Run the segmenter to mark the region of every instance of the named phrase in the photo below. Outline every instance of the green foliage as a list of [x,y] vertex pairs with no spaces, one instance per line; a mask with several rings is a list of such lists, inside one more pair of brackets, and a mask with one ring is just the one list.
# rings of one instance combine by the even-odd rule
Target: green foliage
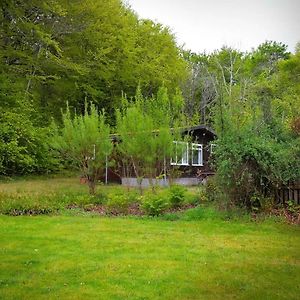
[[250,59],[248,63],[249,70],[256,76],[268,76],[276,71],[278,61],[288,59],[290,54],[287,50],[287,45],[279,42],[273,41],[267,41],[257,46],[259,47],[250,53]]
[[146,214],[150,215],[151,216],[157,216],[161,214],[169,207],[169,203],[168,199],[163,193],[155,194],[150,194],[150,193],[142,199],[142,207]]
[[217,200],[221,203],[228,201],[234,204],[251,208],[263,207],[266,201],[271,201],[276,188],[300,177],[299,171],[300,151],[297,129],[299,110],[299,59],[298,55],[292,55],[287,52],[287,46],[281,43],[267,41],[249,53],[243,53],[237,50],[224,47],[220,50],[210,55],[199,55],[187,54],[187,58],[195,71],[198,84],[193,92],[199,94],[198,98],[202,101],[199,106],[201,119],[211,124],[216,131],[218,137],[216,150],[214,154],[214,167],[218,173],[213,187],[208,186],[208,197]]
[[[255,131],[247,130],[244,131],[237,128],[219,139],[215,155],[216,158],[215,163],[216,165],[221,187],[234,203],[247,206],[249,208],[253,207],[253,199],[264,198],[273,195],[276,188],[290,181],[296,180],[300,176],[299,153],[299,140],[293,140],[292,137],[275,135],[265,132],[260,132],[258,135]],[[287,140],[289,141],[289,147],[286,146]]]
[[171,207],[176,208],[180,207],[183,203],[185,199],[186,194],[186,190],[183,186],[177,185],[172,185],[170,188],[170,200]]
[[214,201],[222,201],[222,197],[224,197],[224,192],[223,194],[221,190],[220,192],[220,185],[218,182],[218,175],[213,177],[208,178],[204,188],[204,198],[205,196],[207,200],[211,202]]
[[199,187],[196,191],[192,190],[187,190],[184,195],[184,200],[183,205],[189,205],[187,206],[193,205],[191,206],[196,206],[207,201],[206,196],[201,186],[199,186]]
[[62,213],[63,211],[77,208],[82,210],[87,208],[90,206],[101,205],[106,202],[107,198],[106,194],[110,188],[107,188],[107,192],[99,193],[92,196],[86,194],[85,188],[73,174],[71,178],[61,174],[62,175],[40,177],[29,177],[19,178],[15,180],[11,180],[6,183],[0,183],[0,214],[17,215],[57,214],[58,213]]
[[[150,21],[139,20],[137,16],[129,7],[118,0],[89,1],[85,2],[76,1],[71,5],[66,1],[55,0],[49,1],[30,0],[26,1],[10,0],[2,0],[0,6],[0,59],[1,63],[0,74],[0,143],[0,173],[8,175],[38,172],[47,172],[57,169],[59,164],[51,155],[46,142],[49,138],[47,131],[52,119],[61,124],[62,120],[60,110],[64,109],[66,101],[80,114],[84,114],[85,100],[94,104],[98,110],[105,109],[108,113],[108,123],[115,124],[115,109],[119,107],[122,90],[130,96],[134,95],[136,86],[140,83],[145,94],[150,95],[157,92],[158,88],[164,83],[173,94],[186,74],[186,65],[175,42],[175,38],[167,28]],[[8,112],[15,125],[11,126],[6,116]],[[11,134],[7,140],[7,134]]]
[[213,220],[217,221],[218,220],[222,220],[224,216],[221,211],[218,210],[212,206],[200,206],[186,211],[181,217],[181,219],[189,221],[209,220]]
[[2,194],[0,200],[0,212],[3,214],[15,216],[22,215],[31,215],[48,214],[56,212],[61,206],[56,205],[51,201],[51,197],[47,196],[42,198],[35,197],[30,195],[17,195],[11,196],[13,195]]
[[60,168],[60,162],[53,154],[50,150],[50,146],[48,142],[51,135],[51,131],[50,128],[39,128],[34,126],[28,115],[11,111],[0,112],[0,174],[9,176],[16,175],[20,175],[30,173],[41,173],[55,171]]
[[145,98],[141,93],[140,87],[138,87],[134,101],[130,101],[126,98],[123,98],[122,110],[117,111],[117,131],[121,142],[118,145],[118,149],[122,156],[125,168],[134,170],[134,174],[141,184],[143,178],[150,178],[150,183],[153,187],[155,178],[166,172],[167,165],[165,161],[169,160],[173,152],[173,141],[178,134],[175,129],[172,131],[170,126],[176,125],[181,115],[182,99],[178,93],[174,98],[169,98],[166,88],[162,87],[159,91],[156,98]]
[[57,128],[52,140],[53,147],[60,151],[64,155],[72,159],[81,171],[83,176],[87,178],[89,185],[91,194],[95,194],[95,185],[98,176],[105,166],[106,159],[110,154],[112,150],[112,144],[110,136],[109,137],[110,129],[105,123],[104,111],[100,115],[92,103],[89,112],[86,104],[84,115],[75,115],[73,119],[70,114],[69,107],[67,107],[67,111],[63,116],[63,127],[60,133]]
[[106,204],[106,206],[109,212],[114,213],[126,213],[128,212],[129,204],[130,204],[126,195],[122,194],[117,194],[119,195],[110,195],[108,196],[108,200]]
[[135,205],[133,204],[138,204],[139,200],[136,194],[137,193],[130,192],[132,193],[126,193],[122,192],[124,193],[112,193],[108,195],[108,199],[105,204],[108,213],[115,214],[128,214],[130,206]]
[[157,91],[159,86],[164,82],[172,90],[179,86],[181,79],[186,75],[185,64],[176,45],[174,37],[167,28],[148,20],[139,20],[137,16],[129,7],[118,0],[107,0],[82,2],[78,1],[70,4],[66,1],[44,1],[31,0],[22,2],[15,0],[3,0],[1,4],[0,22],[1,44],[0,56],[3,66],[2,73],[7,75],[21,87],[17,90],[34,102],[35,109],[38,113],[41,124],[50,123],[49,115],[60,121],[60,111],[67,100],[79,113],[84,111],[84,98],[94,103],[100,109],[104,108],[111,113],[118,104],[123,90],[130,96],[134,95],[135,88],[139,82],[148,95]]

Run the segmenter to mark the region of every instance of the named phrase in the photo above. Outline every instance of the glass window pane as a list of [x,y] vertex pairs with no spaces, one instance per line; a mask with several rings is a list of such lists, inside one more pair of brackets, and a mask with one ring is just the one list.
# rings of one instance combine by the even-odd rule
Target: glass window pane
[[202,155],[202,145],[200,144],[192,144],[192,165],[201,165],[203,164]]
[[176,165],[177,163],[177,141],[173,141],[173,146],[171,158],[171,165]]

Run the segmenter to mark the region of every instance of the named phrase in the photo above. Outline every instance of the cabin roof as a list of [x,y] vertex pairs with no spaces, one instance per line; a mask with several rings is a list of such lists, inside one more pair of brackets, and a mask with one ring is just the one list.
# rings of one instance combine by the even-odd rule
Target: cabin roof
[[[216,136],[216,135],[215,131],[211,128],[205,125],[198,125],[194,126],[177,128],[183,133],[192,134],[197,134],[197,132],[202,131],[204,131],[204,134],[208,134],[215,138]],[[112,134],[110,134],[111,139],[116,141],[119,140],[120,136],[120,134],[116,133]],[[160,131],[158,130],[153,130],[153,133]],[[174,128],[170,129],[173,130],[173,129]]]
[[199,131],[203,131],[210,134],[214,137],[216,137],[217,136],[214,130],[211,128],[205,125],[198,125],[190,127],[182,128],[182,132],[185,133],[189,133]]

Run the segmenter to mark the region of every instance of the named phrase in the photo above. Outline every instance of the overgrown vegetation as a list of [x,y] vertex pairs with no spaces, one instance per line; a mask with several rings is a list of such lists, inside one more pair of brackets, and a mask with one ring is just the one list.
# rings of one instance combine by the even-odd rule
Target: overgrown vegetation
[[109,124],[115,125],[114,111],[120,107],[122,91],[130,97],[135,94],[136,88],[139,84],[144,94],[149,97],[157,92],[159,87],[164,84],[170,93],[175,94],[175,90],[187,74],[186,64],[177,48],[173,34],[165,27],[150,20],[141,20],[129,7],[119,0],[107,0],[69,3],[65,1],[31,0],[27,1],[3,0],[0,5],[0,58],[1,62],[0,75],[0,174],[11,176],[38,172],[42,173],[57,170],[60,162],[49,150],[49,125],[53,119],[61,123],[61,109],[65,110],[67,100],[72,113],[75,109],[77,114],[84,114],[85,102],[94,104],[99,111],[106,110]]
[[61,178],[49,179],[45,180],[28,180],[16,182],[0,183],[0,214],[13,215],[13,216],[24,215],[57,214],[61,214],[69,210],[78,209],[98,213],[102,215],[144,215],[157,216],[172,211],[194,207],[201,203],[197,191],[188,192],[185,188],[175,186],[169,190],[168,188],[156,188],[155,195],[151,189],[145,190],[143,196],[134,189],[129,190],[121,186],[101,186],[100,191],[93,195],[88,195],[85,190],[85,186],[79,183],[79,179],[69,178],[70,179]]
[[[175,44],[175,38],[168,28],[148,20],[139,19],[129,6],[118,0],[76,2],[71,5],[65,1],[25,1],[5,0],[1,2],[0,21],[0,176],[13,176],[56,172],[74,165],[81,168],[82,174],[88,181],[91,194],[95,193],[95,183],[105,164],[106,158],[117,161],[116,154],[121,157],[125,177],[133,174],[141,184],[144,178],[148,178],[154,191],[156,179],[175,176],[177,170],[168,170],[168,162],[172,156],[172,141],[176,136],[176,128],[200,123],[211,127],[217,132],[217,138],[213,166],[217,174],[216,184],[230,204],[251,209],[259,209],[272,202],[277,189],[300,178],[300,59],[299,44],[294,54],[287,52],[287,46],[279,42],[267,41],[247,53],[226,46],[209,54],[197,54],[182,50]],[[116,133],[115,138],[122,140],[110,158],[111,148],[109,133]],[[65,110],[67,102],[71,111],[61,115],[61,109]],[[62,155],[57,155],[53,148],[59,148]],[[58,128],[50,126],[55,121]],[[104,120],[103,109],[106,113]]]
[[87,195],[85,184],[80,184],[78,178],[71,177],[69,178],[57,177],[43,179],[37,178],[0,183],[0,214],[13,216],[30,215],[82,215],[87,214],[101,216],[115,216],[158,217],[168,220],[196,220],[204,218],[223,220],[236,220],[257,221],[273,218],[279,221],[294,224],[300,224],[300,207],[291,202],[288,203],[288,207],[280,207],[274,208],[270,203],[266,202],[260,211],[253,209],[249,213],[241,207],[234,206],[218,188],[215,177],[208,181],[207,186],[203,186],[186,188],[174,185],[170,188],[155,188],[155,194],[151,188],[145,189],[141,197],[139,191],[133,188],[129,190],[123,186],[115,185],[102,186],[95,195]]
[[[201,99],[186,109],[195,108],[194,104],[198,104],[199,116],[204,123],[212,124],[217,133],[217,138],[213,162],[217,175],[215,182],[223,198],[227,197],[229,203],[250,209],[263,207],[265,203],[272,204],[277,189],[300,178],[300,137],[297,128],[300,111],[299,89],[300,85],[299,76],[300,53],[292,54],[286,51],[286,45],[274,42],[266,42],[250,53],[243,53],[237,50],[225,47],[209,55],[198,55],[187,53],[187,58],[191,63],[194,86],[188,86],[189,90],[193,92],[193,97],[186,95],[187,102]],[[187,113],[193,115],[198,111],[187,111]]]

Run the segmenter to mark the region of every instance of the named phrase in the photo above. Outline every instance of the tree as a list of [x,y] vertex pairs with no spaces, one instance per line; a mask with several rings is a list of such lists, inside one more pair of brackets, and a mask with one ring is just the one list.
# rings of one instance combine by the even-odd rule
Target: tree
[[69,158],[74,162],[81,171],[83,176],[87,179],[90,194],[95,194],[96,182],[105,165],[106,160],[112,151],[112,144],[110,136],[110,129],[108,125],[106,125],[104,112],[99,113],[92,103],[89,110],[86,104],[84,115],[76,115],[72,118],[68,106],[66,113],[63,114],[63,126],[61,130],[56,129],[56,133],[53,137],[52,143],[53,147],[61,152],[64,156]]
[[274,73],[277,69],[278,61],[288,59],[290,54],[287,50],[287,45],[280,42],[272,41],[266,41],[260,45],[249,54],[249,58],[250,58],[248,66],[251,73],[258,77],[262,75],[268,77]]
[[273,195],[278,187],[296,179],[300,176],[299,155],[300,151],[299,144],[300,121],[299,116],[299,54],[292,55],[287,52],[287,46],[281,43],[267,41],[249,53],[244,53],[231,48],[225,47],[209,55],[201,54],[186,53],[185,57],[191,68],[191,76],[188,84],[190,94],[185,92],[188,109],[198,109],[192,113],[203,122],[209,122],[214,128],[218,137],[214,163],[217,174],[217,181],[221,190],[233,203],[251,208],[254,200],[258,202]]
[[170,99],[167,93],[167,89],[163,87],[158,91],[157,97],[145,98],[142,96],[140,88],[138,88],[134,100],[130,102],[127,98],[123,98],[123,105],[121,110],[117,111],[117,131],[120,137],[120,141],[118,149],[123,159],[123,165],[128,169],[132,168],[137,179],[142,192],[141,186],[143,178],[148,178],[152,187],[154,187],[154,181],[157,176],[166,176],[167,170],[167,166],[166,161],[169,161],[173,152],[173,140],[178,135],[175,129],[171,130],[172,125],[176,127],[177,122],[180,118],[180,113],[183,103],[182,98],[178,95]]
[[44,117],[50,115],[60,121],[61,116],[58,108],[63,108],[67,100],[78,111],[84,112],[84,99],[92,102],[100,109],[105,108],[111,117],[115,109],[119,105],[122,90],[130,96],[134,95],[136,87],[140,81],[143,91],[149,96],[156,92],[163,83],[173,92],[185,75],[185,64],[176,45],[174,37],[168,28],[148,20],[140,20],[134,12],[120,0],[84,1],[76,1],[70,5],[68,1],[52,0],[54,1],[36,0],[21,1],[17,0],[2,0],[0,6],[0,56],[2,65],[0,72],[23,84],[18,87],[35,106],[36,116],[40,124],[47,125],[50,120]]
[[[299,144],[299,139],[291,130],[291,122],[297,115],[299,103],[298,91],[299,87],[298,73],[299,65],[296,57],[288,55],[285,51],[286,46],[272,42],[267,42],[260,47],[251,54],[242,57],[240,75],[230,91],[227,87],[221,106],[216,105],[216,112],[214,116],[214,123],[218,136],[217,142],[218,146],[215,152],[215,163],[219,185],[233,203],[251,208],[263,205],[264,201],[273,197],[276,189],[290,181],[296,180],[300,176],[299,155],[300,151]],[[247,86],[243,86],[247,81]]]
[[[7,137],[2,138],[6,133],[1,133],[8,126],[6,115],[9,111],[17,119],[21,120],[35,131],[47,132],[52,119],[61,124],[62,120],[60,111],[68,100],[71,108],[83,114],[85,109],[85,99],[95,105],[98,110],[106,109],[108,124],[115,125],[115,110],[121,106],[122,91],[130,97],[135,95],[136,87],[140,81],[143,94],[150,97],[164,83],[172,95],[176,94],[176,88],[186,74],[186,65],[175,42],[175,37],[168,28],[148,20],[142,20],[126,5],[121,0],[83,1],[73,1],[71,6],[66,0],[2,0],[0,6],[0,126],[1,149],[5,149]],[[21,158],[17,160],[13,157],[13,151],[0,150],[0,156],[7,157],[6,161],[15,162],[3,165],[3,173],[12,174],[12,170],[30,172],[53,169],[50,165],[44,168],[47,164],[43,161],[43,168],[31,166],[24,168]],[[44,139],[20,139],[15,140],[15,144],[22,147],[22,151],[31,158],[31,162],[36,161],[33,149],[43,149],[38,141]],[[8,158],[10,152],[12,158]]]

